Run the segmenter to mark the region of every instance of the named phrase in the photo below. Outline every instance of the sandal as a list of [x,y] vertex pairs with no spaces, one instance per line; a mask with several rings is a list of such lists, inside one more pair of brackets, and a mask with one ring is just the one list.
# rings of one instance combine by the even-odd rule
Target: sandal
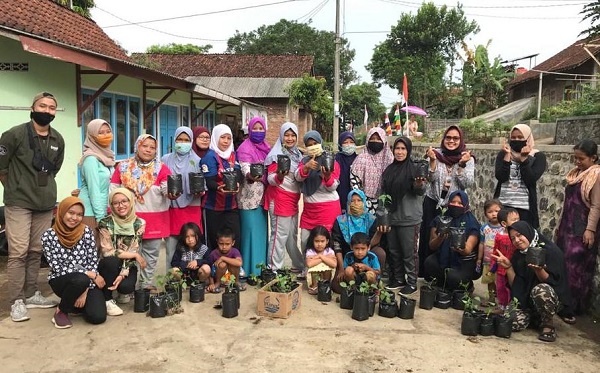
[[215,285],[212,285],[213,287],[211,290],[211,286],[210,284],[207,290],[210,293],[217,294],[221,292],[221,291],[220,287],[216,287]]
[[562,316],[561,318],[563,322],[568,323],[566,324],[572,325],[576,324],[576,317],[574,316]]
[[312,288],[308,288],[308,294],[313,295],[319,294],[318,293],[318,289],[315,287],[310,287]]
[[[557,336],[556,332],[554,327],[550,326],[542,326],[542,330],[539,334],[538,339],[545,342],[553,342],[556,340]],[[545,332],[544,333],[544,329],[550,329],[549,331]]]
[[248,290],[247,289],[247,288],[246,284],[240,283],[242,284],[239,284],[238,288],[240,292]]

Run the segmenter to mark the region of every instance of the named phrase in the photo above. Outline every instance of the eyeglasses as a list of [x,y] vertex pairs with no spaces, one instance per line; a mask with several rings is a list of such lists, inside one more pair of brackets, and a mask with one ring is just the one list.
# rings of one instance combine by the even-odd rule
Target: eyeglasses
[[199,136],[196,138],[203,140],[210,140],[210,136]]
[[111,204],[113,207],[124,206],[128,205],[130,201],[128,200],[121,200],[123,201],[118,201],[114,202]]
[[444,140],[445,139],[447,141],[459,142],[460,141],[460,137],[458,136],[445,136]]

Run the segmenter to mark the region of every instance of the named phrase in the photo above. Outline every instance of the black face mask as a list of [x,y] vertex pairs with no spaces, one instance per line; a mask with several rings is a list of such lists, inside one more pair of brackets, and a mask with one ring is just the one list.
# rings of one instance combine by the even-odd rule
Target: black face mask
[[39,112],[33,111],[31,112],[30,113],[30,118],[37,124],[41,126],[46,126],[50,124],[54,119],[55,117],[56,116],[45,112]]
[[465,207],[460,206],[448,205],[446,214],[449,216],[453,218],[457,218],[461,216],[465,213]]
[[370,141],[367,143],[367,147],[371,152],[375,153],[378,153],[383,150],[384,146],[383,142]]
[[525,147],[527,143],[527,141],[526,140],[510,140],[510,148],[516,152],[520,153],[524,146]]

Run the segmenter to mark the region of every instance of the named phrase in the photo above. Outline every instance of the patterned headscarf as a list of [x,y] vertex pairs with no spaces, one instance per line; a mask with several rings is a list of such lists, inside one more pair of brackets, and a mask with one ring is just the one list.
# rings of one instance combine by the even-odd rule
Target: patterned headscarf
[[149,138],[157,143],[156,138],[149,134],[144,134],[139,136],[135,143],[136,155],[125,161],[121,162],[119,168],[121,175],[121,184],[125,187],[132,191],[139,203],[144,203],[143,195],[150,190],[151,186],[155,183],[162,166],[161,161],[157,158],[145,163],[140,160],[137,153],[141,144]]
[[[365,194],[359,190],[352,190],[348,193],[347,200],[347,208],[345,213],[337,217],[337,221],[345,241],[350,245],[351,238],[355,233],[360,232],[368,234],[371,227],[375,221],[375,217],[367,211],[368,209]],[[359,216],[350,215],[350,206],[353,195],[358,195],[364,203],[364,213]]]
[[380,152],[373,154],[366,148],[364,152],[357,156],[351,167],[351,172],[360,178],[365,195],[370,198],[378,198],[381,193],[382,181],[382,175],[387,166],[393,162],[393,155],[388,146],[387,138],[383,129],[376,127],[369,130],[367,137],[367,142],[376,132],[383,141],[384,147]]

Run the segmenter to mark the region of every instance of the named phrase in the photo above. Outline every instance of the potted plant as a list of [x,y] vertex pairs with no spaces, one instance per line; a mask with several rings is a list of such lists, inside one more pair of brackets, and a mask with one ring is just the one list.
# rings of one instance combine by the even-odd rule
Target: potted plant
[[447,275],[449,268],[445,268],[444,278],[444,282],[442,287],[437,289],[436,298],[434,305],[436,308],[443,309],[447,309],[450,307],[451,301],[451,294],[447,291],[445,287]]
[[170,174],[172,175],[168,175],[167,184],[167,189],[168,193],[174,195],[178,195],[182,193],[183,191],[182,179],[182,175],[178,174]]
[[138,289],[134,291],[134,312],[139,313],[147,312],[150,307],[150,289]]
[[379,293],[376,285],[372,284],[369,290],[369,296],[368,300],[369,304],[369,317],[370,317],[374,316],[375,312],[375,310],[378,298],[378,293]]
[[511,338],[513,320],[514,320],[516,310],[518,309],[519,301],[515,296],[507,306],[504,311],[501,315],[496,315],[495,322],[495,328],[494,333],[497,337],[506,338]]
[[479,330],[479,334],[483,336],[490,336],[494,334],[494,319],[492,313],[495,306],[495,302],[488,302],[483,315],[480,316],[481,320]]
[[170,310],[172,310],[171,313],[179,313],[183,312],[180,306],[182,298],[182,294],[183,290],[187,289],[187,284],[180,269],[174,268],[168,272],[161,279],[163,283],[164,289],[167,295],[167,303]]
[[248,285],[253,286],[257,286],[255,285],[259,284],[260,278],[256,275],[254,274],[250,274],[247,279],[246,281]]
[[441,234],[449,233],[450,225],[452,221],[452,217],[444,215],[446,214],[447,208],[445,207],[441,209],[441,213],[439,216],[439,220],[438,222],[436,231],[438,235],[443,235]]
[[466,293],[463,298],[464,308],[461,325],[461,334],[468,336],[476,336],[479,331],[479,327],[481,319],[479,316],[479,297],[473,297],[468,293]]
[[398,317],[402,319],[412,319],[414,316],[414,314],[416,306],[416,300],[412,298],[407,297],[401,294],[400,299],[400,304],[399,308]]
[[195,280],[191,283],[189,293],[189,301],[193,303],[199,303],[204,301],[205,297],[205,284],[206,283]]
[[379,305],[378,314],[383,317],[392,318],[396,316],[398,312],[398,307],[397,303],[395,299],[395,294],[391,291],[386,289],[383,281],[379,281]]
[[433,287],[436,282],[436,278],[431,278],[433,279],[429,282],[426,281],[424,285],[420,288],[420,292],[419,307],[423,309],[430,310],[433,308],[435,301],[437,290]]
[[414,161],[414,162],[416,166],[416,173],[415,177],[420,178],[427,178],[429,175],[429,161],[423,159],[419,160]]
[[259,178],[263,176],[264,174],[265,167],[263,163],[253,163],[251,164],[250,165],[250,176],[253,178]]
[[323,302],[330,302],[332,299],[332,295],[331,284],[329,280],[325,280],[321,279],[319,275],[317,275],[317,300]]
[[536,246],[530,247],[527,249],[526,256],[526,260],[527,264],[531,264],[536,266],[543,267],[545,264],[545,250],[543,242],[539,242]]
[[189,185],[190,193],[193,194],[197,194],[201,193],[205,191],[205,181],[204,174],[201,172],[195,173],[197,172],[190,172],[189,175]]
[[321,165],[327,173],[328,172],[332,172],[334,169],[335,161],[334,154],[330,152],[323,152],[321,159]]
[[340,282],[340,286],[342,287],[342,291],[340,295],[340,309],[353,309],[354,296],[355,290],[355,282],[356,281],[352,280],[347,283],[345,282]]
[[273,270],[269,268],[263,263],[258,263],[256,266],[257,269],[260,269],[261,273],[260,274],[260,280],[262,281],[262,285],[265,285],[275,279],[276,275],[276,274]]
[[467,281],[466,283],[462,282],[460,284],[460,289],[454,290],[452,293],[452,298],[451,305],[453,309],[460,310],[464,310],[464,305],[463,300],[464,296],[468,293],[468,288],[469,284]]
[[225,287],[225,291],[222,295],[222,299],[221,303],[222,307],[222,316],[226,318],[232,318],[238,316],[239,300],[239,292],[236,292],[235,281],[235,276],[229,272],[227,272],[221,277],[221,282]]
[[277,154],[277,173],[281,173],[284,174],[289,172],[291,167],[291,161],[288,155],[283,154],[279,154],[278,156]]
[[377,221],[379,226],[390,226],[389,219],[389,215],[388,206],[392,204],[392,199],[390,195],[386,194],[383,194],[378,197],[379,203],[375,212],[377,217]]
[[235,171],[224,171],[222,172],[224,187],[224,191],[231,192],[235,191],[238,189],[237,182],[237,172]]
[[354,299],[352,311],[352,317],[354,320],[361,321],[367,320],[369,317],[369,293],[371,289],[371,285],[366,281],[362,281],[358,287],[357,287],[354,295]]

